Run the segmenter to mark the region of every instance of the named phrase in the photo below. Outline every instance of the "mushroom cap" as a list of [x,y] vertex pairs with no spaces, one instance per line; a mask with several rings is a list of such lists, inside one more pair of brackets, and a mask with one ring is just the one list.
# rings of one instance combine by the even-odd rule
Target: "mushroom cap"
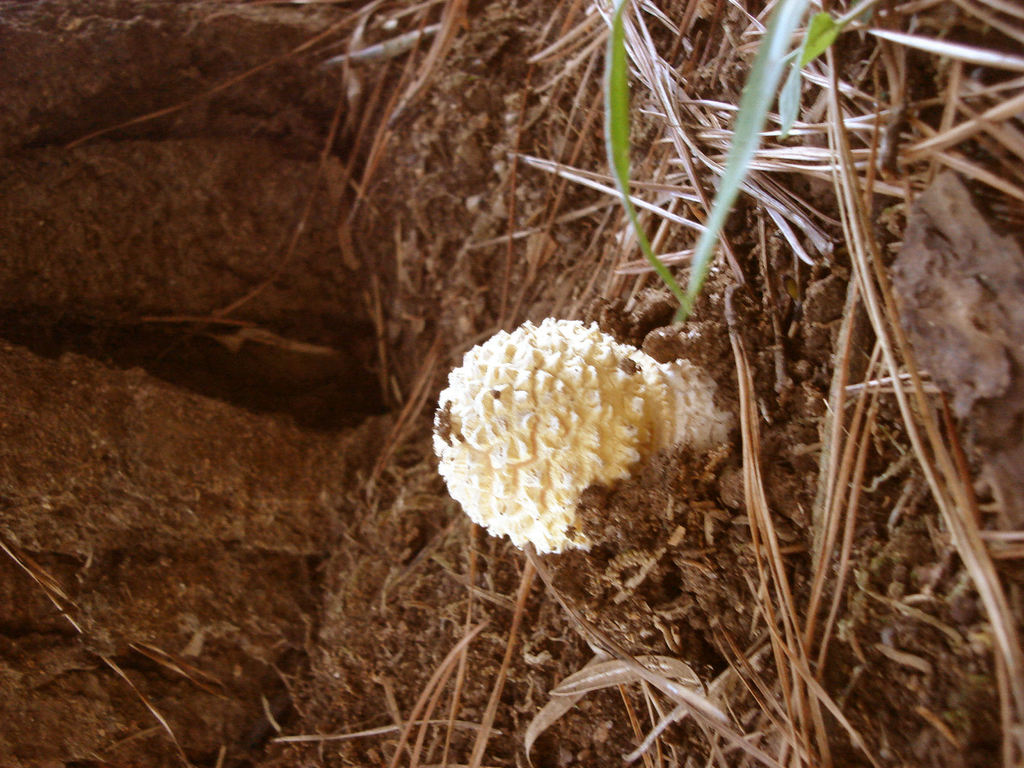
[[[704,417],[677,413],[677,409],[713,408],[713,385],[688,363],[663,365],[642,352],[580,322],[546,319],[538,326],[528,322],[511,333],[501,332],[466,353],[462,365],[451,372],[447,387],[441,392],[433,440],[441,472],[452,496],[472,519],[495,535],[506,535],[520,548],[530,541],[539,552],[560,552],[566,548],[588,548],[588,542],[574,526],[576,505],[584,489],[593,484],[610,484],[628,475],[632,467],[642,458],[693,432],[698,442],[723,437],[729,428],[724,418],[722,429],[704,426]],[[700,392],[676,392],[680,382]]]

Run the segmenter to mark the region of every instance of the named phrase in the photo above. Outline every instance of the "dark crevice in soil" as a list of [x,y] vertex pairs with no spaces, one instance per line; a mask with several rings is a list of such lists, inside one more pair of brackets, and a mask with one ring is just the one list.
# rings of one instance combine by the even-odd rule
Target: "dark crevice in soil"
[[367,339],[373,339],[373,329],[358,322],[334,332],[339,340],[352,339],[347,349],[308,344],[258,329],[211,325],[202,328],[148,324],[118,325],[76,320],[34,322],[24,316],[13,317],[0,315],[0,338],[24,347],[41,356],[54,359],[68,352],[82,354],[119,369],[140,368],[173,385],[258,413],[274,413],[291,417],[301,427],[318,430],[335,430],[353,426],[371,415],[385,412],[377,377],[371,369]]

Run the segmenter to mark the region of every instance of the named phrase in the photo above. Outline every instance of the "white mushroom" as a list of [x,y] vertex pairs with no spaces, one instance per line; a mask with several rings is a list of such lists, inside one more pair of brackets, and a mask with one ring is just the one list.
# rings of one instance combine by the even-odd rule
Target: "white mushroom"
[[538,552],[560,552],[566,548],[587,548],[589,543],[574,526],[576,505],[584,489],[593,484],[610,484],[627,476],[639,461],[676,442],[702,450],[724,441],[732,424],[732,416],[716,408],[713,397],[715,385],[699,368],[684,360],[663,365],[635,347],[618,343],[593,325],[547,318],[538,327],[528,322],[511,333],[501,332],[466,353],[462,366],[450,372],[448,387],[441,392],[433,440],[441,471],[451,494],[473,521],[487,528],[492,535],[506,535],[520,548],[531,541]]

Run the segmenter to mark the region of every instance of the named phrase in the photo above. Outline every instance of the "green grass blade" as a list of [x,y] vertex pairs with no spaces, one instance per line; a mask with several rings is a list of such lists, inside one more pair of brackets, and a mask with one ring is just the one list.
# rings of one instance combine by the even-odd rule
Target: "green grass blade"
[[790,67],[790,71],[779,95],[779,108],[781,127],[780,139],[787,138],[798,115],[801,94],[802,78],[801,69],[795,60]]
[[605,134],[606,150],[613,177],[629,219],[636,233],[640,248],[656,273],[670,290],[682,306],[685,296],[681,288],[667,267],[654,254],[645,233],[640,226],[635,208],[629,195],[630,149],[629,138],[630,126],[628,72],[623,15],[627,0],[615,0],[606,52],[605,83]]
[[695,249],[689,283],[677,319],[684,319],[689,314],[705,280],[713,253],[723,226],[748,172],[750,164],[760,144],[760,134],[771,106],[774,102],[777,88],[787,63],[787,54],[791,38],[809,4],[809,0],[780,0],[772,14],[767,30],[756,55],[742,95],[734,126],[734,137],[716,195],[703,232]]
[[808,28],[798,66],[802,68],[819,56],[835,41],[842,28],[828,13],[821,12],[813,16]]

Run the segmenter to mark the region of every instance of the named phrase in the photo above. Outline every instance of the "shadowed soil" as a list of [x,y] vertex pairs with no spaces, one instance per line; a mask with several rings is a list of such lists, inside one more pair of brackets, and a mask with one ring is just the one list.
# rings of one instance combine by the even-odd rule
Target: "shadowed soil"
[[[512,152],[546,155],[575,95],[533,91],[553,74],[524,54],[552,12],[546,3],[475,3],[435,79],[385,122],[410,80],[397,57],[355,64],[347,79],[320,63],[346,50],[353,29],[343,2],[305,5],[48,0],[0,4],[0,152],[0,703],[0,765],[17,767],[383,765],[428,680],[463,635],[483,625],[449,691],[458,686],[458,710],[442,698],[423,737],[423,764],[467,763],[504,657],[524,560],[521,552],[472,528],[438,478],[430,444],[432,407],[449,367],[490,331],[554,313],[581,317],[664,361],[687,356],[716,379],[721,403],[737,407],[736,367],[723,305],[729,278],[716,270],[689,326],[670,326],[674,306],[656,286],[604,295],[609,266],[581,260],[594,241],[610,252],[621,247],[584,216],[554,224],[554,197],[572,213],[606,200],[511,162]],[[848,553],[852,564],[822,682],[868,748],[835,719],[827,721],[835,765],[986,766],[998,761],[1000,726],[990,626],[916,470],[894,404],[881,394]],[[589,488],[578,511],[594,549],[544,559],[556,589],[588,620],[631,652],[681,658],[707,683],[744,659],[749,682],[765,671],[764,603],[744,495],[738,434],[708,456],[675,448],[651,458],[617,488]],[[862,376],[872,352],[865,317],[845,314],[850,268],[841,244],[832,260],[801,268],[776,240],[762,245],[749,209],[739,208],[728,230],[748,283],[736,296],[736,325],[754,371],[766,494],[797,606],[808,606],[820,453],[838,334],[845,319],[852,323],[851,377]],[[938,214],[926,207],[901,252],[897,283],[919,354],[955,405],[982,502],[1019,493],[1021,365],[1019,263],[1011,261],[987,286],[962,277],[934,245]],[[533,587],[483,765],[524,766],[523,735],[559,680],[582,668],[595,653],[549,591]],[[639,741],[622,702],[647,716],[636,685],[592,693],[537,740],[530,757],[537,766],[618,766]],[[746,727],[781,714],[770,683],[735,687],[732,715]],[[986,327],[936,324],[945,301],[988,302],[988,289],[1001,301]],[[706,759],[707,735],[687,721],[666,730],[665,749]],[[993,215],[963,206],[947,237],[992,237]],[[600,166],[600,131],[590,123],[579,152]],[[963,391],[980,360],[998,372]],[[948,348],[950,333],[969,336],[962,358]],[[384,150],[374,143],[378,124],[387,128]],[[1022,574],[1009,567],[1004,575],[1016,590]],[[391,32],[370,24],[369,43]],[[993,414],[1012,410],[1010,428]]]

